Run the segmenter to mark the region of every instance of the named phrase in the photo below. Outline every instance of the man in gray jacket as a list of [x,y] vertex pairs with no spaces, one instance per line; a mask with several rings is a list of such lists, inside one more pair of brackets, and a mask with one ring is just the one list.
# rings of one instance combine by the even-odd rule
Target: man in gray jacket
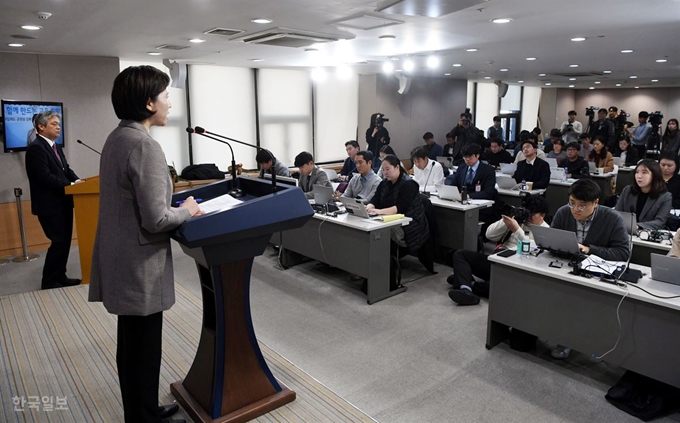
[[323,170],[315,166],[313,157],[309,152],[303,151],[295,157],[294,166],[299,168],[300,174],[299,186],[303,191],[308,199],[313,199],[313,185],[320,185],[332,187],[327,175]]

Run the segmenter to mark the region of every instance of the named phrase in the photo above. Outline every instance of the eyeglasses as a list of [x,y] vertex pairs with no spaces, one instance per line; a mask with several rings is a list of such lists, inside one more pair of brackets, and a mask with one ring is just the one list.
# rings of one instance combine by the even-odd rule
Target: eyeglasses
[[591,204],[583,205],[577,205],[574,203],[569,202],[568,204],[567,202],[568,207],[573,210],[574,209],[579,210],[577,211],[582,212],[587,209],[590,205]]

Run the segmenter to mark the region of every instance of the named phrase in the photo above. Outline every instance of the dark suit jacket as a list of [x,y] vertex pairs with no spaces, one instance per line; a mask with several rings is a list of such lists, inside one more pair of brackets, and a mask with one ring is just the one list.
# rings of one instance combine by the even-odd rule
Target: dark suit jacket
[[532,165],[530,165],[524,160],[517,163],[517,167],[514,175],[513,176],[516,182],[519,183],[524,180],[533,182],[533,189],[544,189],[548,187],[550,182],[550,165],[545,161],[537,157]]
[[[468,196],[473,199],[493,199],[495,196],[495,190],[496,178],[495,171],[493,167],[480,162],[476,172],[473,177],[472,182],[467,188]],[[465,185],[465,181],[468,170],[468,165],[460,165],[454,175],[452,175],[455,187],[456,185],[459,190]],[[475,186],[479,183],[481,187],[480,191],[476,193]]]
[[70,168],[61,148],[57,146],[61,162],[57,160],[52,149],[44,138],[38,136],[35,141],[28,146],[25,159],[27,175],[29,180],[31,199],[31,207],[33,215],[55,215],[63,213],[63,209],[73,209],[73,197],[65,194],[64,188],[77,180],[77,176]]

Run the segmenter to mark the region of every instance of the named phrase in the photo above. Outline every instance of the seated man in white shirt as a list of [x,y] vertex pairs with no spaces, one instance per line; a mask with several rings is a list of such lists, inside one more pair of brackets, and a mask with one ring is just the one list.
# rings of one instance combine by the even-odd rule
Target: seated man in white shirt
[[351,179],[343,194],[336,191],[333,197],[337,200],[340,196],[345,197],[360,199],[366,204],[373,197],[378,186],[381,180],[372,169],[373,154],[368,150],[356,153],[354,161],[359,177],[356,176]]
[[420,188],[420,191],[425,191],[434,190],[434,185],[440,184],[444,184],[444,176],[443,167],[437,162],[428,158],[428,153],[425,148],[419,147],[414,150],[412,154],[412,158],[414,165],[414,179],[418,184]]

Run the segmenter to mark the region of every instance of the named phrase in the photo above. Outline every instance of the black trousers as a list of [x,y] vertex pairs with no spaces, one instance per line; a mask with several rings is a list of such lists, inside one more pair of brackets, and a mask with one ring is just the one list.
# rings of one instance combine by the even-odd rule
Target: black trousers
[[73,212],[71,208],[63,210],[58,214],[46,216],[39,214],[38,219],[46,236],[51,242],[46,255],[42,278],[42,289],[50,287],[56,283],[63,282],[66,278],[66,267],[68,260],[70,250],[73,227]]
[[460,249],[455,252],[453,256],[453,275],[455,286],[465,285],[472,288],[473,275],[486,281],[490,280],[490,274],[491,266],[487,256],[478,252],[469,250],[464,250]]
[[124,422],[129,423],[160,423],[158,396],[162,346],[162,333],[163,313],[159,312],[148,316],[118,316],[117,347],[117,354],[116,358],[124,410]]

